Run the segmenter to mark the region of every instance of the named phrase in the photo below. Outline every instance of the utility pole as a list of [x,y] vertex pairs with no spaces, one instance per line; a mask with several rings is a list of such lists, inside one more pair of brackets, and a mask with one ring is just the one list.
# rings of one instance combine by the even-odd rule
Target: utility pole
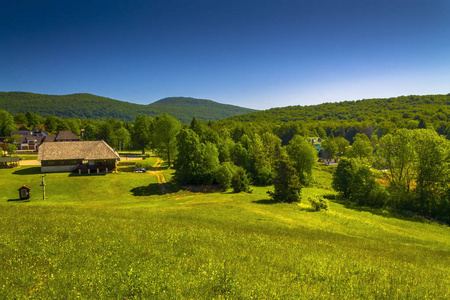
[[45,194],[45,186],[44,177],[47,175],[45,174],[40,174],[40,175],[42,178],[41,186],[43,187],[43,200],[44,200],[46,199]]

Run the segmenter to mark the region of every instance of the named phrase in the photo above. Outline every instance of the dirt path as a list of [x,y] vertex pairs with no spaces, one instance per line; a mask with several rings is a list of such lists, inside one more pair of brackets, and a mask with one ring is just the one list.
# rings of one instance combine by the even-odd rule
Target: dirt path
[[153,174],[156,176],[158,184],[159,184],[161,191],[163,194],[167,193],[166,182],[165,178],[162,171],[158,169],[162,166],[163,160],[159,158],[158,159],[152,168],[155,169],[152,171],[148,173]]
[[22,166],[36,166],[34,165],[40,166],[40,163],[36,160],[21,160],[19,164]]

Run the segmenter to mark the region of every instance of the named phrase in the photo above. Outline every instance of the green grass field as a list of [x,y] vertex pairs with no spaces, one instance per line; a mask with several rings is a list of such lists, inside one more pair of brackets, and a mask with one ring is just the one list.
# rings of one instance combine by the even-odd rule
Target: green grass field
[[[255,187],[253,194],[175,192],[162,194],[154,173],[125,173],[85,176],[71,176],[67,173],[46,175],[47,200],[43,201],[38,167],[23,167],[0,171],[0,299],[9,299],[226,299],[450,299],[450,227],[393,218],[387,212],[378,214],[348,208],[330,200],[330,211],[313,213],[307,200],[295,204],[274,204],[266,194],[267,188]],[[326,181],[330,179],[330,173],[316,168],[317,187],[302,189],[303,197],[333,194]],[[32,197],[30,202],[17,201],[19,188],[24,184],[31,187]],[[164,169],[163,173],[168,181],[173,171]]]

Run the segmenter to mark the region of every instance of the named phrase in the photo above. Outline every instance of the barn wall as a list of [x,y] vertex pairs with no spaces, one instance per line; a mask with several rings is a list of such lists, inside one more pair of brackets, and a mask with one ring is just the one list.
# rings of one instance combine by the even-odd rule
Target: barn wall
[[78,166],[79,165],[59,165],[57,166],[41,166],[41,172],[45,173],[64,172],[71,172],[75,170]]

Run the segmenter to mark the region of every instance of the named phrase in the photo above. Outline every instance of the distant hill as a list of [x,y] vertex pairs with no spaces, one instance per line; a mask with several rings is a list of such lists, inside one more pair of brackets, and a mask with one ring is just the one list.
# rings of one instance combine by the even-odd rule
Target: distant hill
[[410,120],[417,121],[421,119],[432,122],[446,121],[450,121],[450,94],[445,95],[403,96],[393,98],[375,99],[369,99],[353,101],[347,101],[335,103],[327,103],[309,106],[291,106],[266,110],[229,118],[230,120],[255,122],[256,121],[278,122],[299,121],[345,121],[345,120],[362,122],[367,121],[378,123],[382,121],[396,122]]
[[148,105],[144,105],[121,101],[85,93],[65,95],[50,95],[22,92],[0,92],[0,109],[5,110],[12,114],[20,113],[33,112],[42,116],[52,115],[64,118],[79,118],[102,119],[115,118],[124,121],[133,121],[138,114],[146,114],[154,117],[160,114],[167,113],[178,119],[183,123],[188,123],[195,117],[204,121],[218,120],[238,115],[254,112],[256,110],[230,105],[222,104],[209,100],[181,97],[166,98]]

